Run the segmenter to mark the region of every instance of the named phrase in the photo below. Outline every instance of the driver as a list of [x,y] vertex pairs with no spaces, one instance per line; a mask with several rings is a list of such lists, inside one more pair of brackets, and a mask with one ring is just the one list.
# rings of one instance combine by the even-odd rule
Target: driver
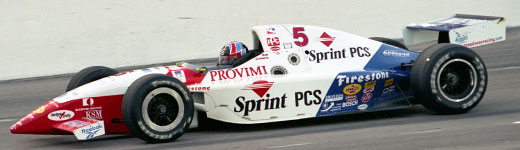
[[220,53],[219,61],[217,65],[232,65],[234,60],[235,60],[243,56],[247,53],[248,53],[248,48],[241,42],[235,41],[225,44]]

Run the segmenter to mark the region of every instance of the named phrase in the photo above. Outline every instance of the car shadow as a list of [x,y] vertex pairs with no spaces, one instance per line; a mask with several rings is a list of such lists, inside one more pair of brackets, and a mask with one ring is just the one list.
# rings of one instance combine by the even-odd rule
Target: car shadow
[[337,124],[341,124],[354,122],[371,121],[394,118],[399,118],[422,114],[429,115],[427,114],[434,115],[435,113],[420,106],[412,106],[411,108],[403,109],[381,111],[360,113],[321,117],[315,118],[311,118],[278,122],[271,123],[253,124],[235,124],[223,122],[205,118],[199,122],[199,128],[191,129],[190,132],[205,132],[209,131],[214,132],[243,132],[258,131],[278,129],[298,128],[302,127],[315,126]]

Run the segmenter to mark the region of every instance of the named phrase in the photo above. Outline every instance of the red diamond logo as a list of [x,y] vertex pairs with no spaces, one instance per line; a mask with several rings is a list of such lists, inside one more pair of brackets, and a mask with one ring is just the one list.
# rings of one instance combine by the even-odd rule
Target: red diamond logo
[[320,39],[319,39],[321,43],[322,43],[328,47],[331,45],[335,38],[336,37],[332,37],[325,32],[323,32],[323,33],[320,37]]
[[275,82],[269,82],[264,80],[254,81],[251,85],[247,85],[244,89],[241,90],[251,90],[255,92],[258,96],[263,97],[270,88],[274,83]]

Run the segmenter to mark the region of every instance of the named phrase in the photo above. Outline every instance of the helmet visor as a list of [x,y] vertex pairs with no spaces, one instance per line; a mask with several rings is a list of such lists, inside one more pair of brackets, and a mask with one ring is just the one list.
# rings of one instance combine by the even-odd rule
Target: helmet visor
[[219,65],[231,65],[233,60],[234,60],[234,57],[232,56],[220,56],[219,59]]

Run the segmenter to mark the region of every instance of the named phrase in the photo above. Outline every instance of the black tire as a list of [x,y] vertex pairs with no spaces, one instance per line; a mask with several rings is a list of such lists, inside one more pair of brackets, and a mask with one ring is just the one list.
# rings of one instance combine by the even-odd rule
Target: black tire
[[82,85],[86,84],[99,79],[109,76],[114,75],[119,73],[115,70],[107,67],[101,66],[92,66],[84,69],[80,71],[73,76],[69,82],[67,86],[66,91],[67,92]]
[[125,93],[122,104],[122,111],[124,123],[125,123],[131,133],[141,139],[151,143],[159,143],[172,141],[180,137],[188,129],[193,118],[194,108],[194,103],[190,92],[184,84],[179,80],[169,76],[158,74],[149,74],[138,79],[131,84]]
[[485,65],[481,57],[475,52],[469,48],[453,44],[443,43],[428,47],[420,54],[413,65],[411,72],[411,85],[414,96],[422,105],[431,110],[440,114],[455,114],[464,113],[475,107],[481,100],[485,93],[487,85],[487,73]]
[[391,45],[402,49],[409,50],[405,45],[395,40],[382,37],[372,37],[368,38],[370,39],[381,42],[385,44]]

